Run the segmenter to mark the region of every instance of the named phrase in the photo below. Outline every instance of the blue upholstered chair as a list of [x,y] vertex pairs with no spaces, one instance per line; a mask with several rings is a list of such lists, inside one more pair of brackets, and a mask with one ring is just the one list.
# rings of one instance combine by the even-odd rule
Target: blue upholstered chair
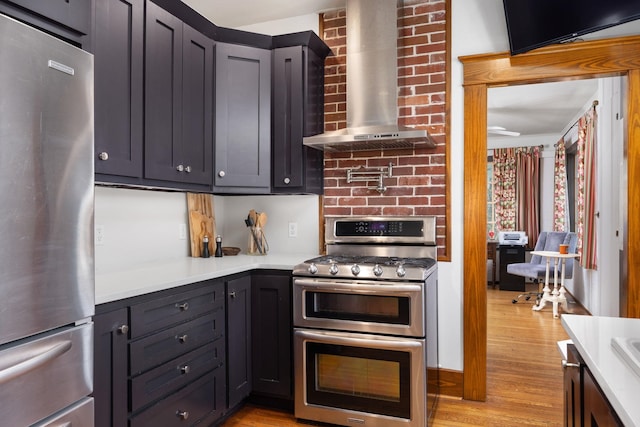
[[[520,294],[517,298],[512,300],[515,305],[522,296],[528,301],[532,296],[535,296],[537,306],[542,295],[542,283],[544,282],[546,271],[546,258],[536,255],[532,255],[530,262],[522,263],[515,263],[507,265],[507,272],[511,274],[533,279],[534,283],[538,284],[538,292],[531,292]],[[538,238],[534,251],[558,251],[560,244],[568,244],[568,253],[575,253],[577,244],[577,235],[572,232],[541,232]],[[565,270],[565,279],[572,278],[574,258],[566,259]],[[550,277],[551,281],[553,277],[553,260],[551,260]],[[560,274],[560,263],[558,263],[558,278]]]

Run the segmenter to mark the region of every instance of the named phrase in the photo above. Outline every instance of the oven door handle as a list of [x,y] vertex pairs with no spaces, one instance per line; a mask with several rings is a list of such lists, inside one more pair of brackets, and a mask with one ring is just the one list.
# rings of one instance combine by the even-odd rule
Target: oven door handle
[[363,347],[399,351],[415,351],[423,347],[423,343],[417,339],[413,339],[373,335],[368,335],[353,333],[330,332],[328,331],[315,331],[299,329],[295,329],[295,338],[304,340],[320,342],[324,344],[341,345],[350,346],[357,345]]
[[374,293],[378,295],[391,295],[410,294],[420,292],[423,288],[422,284],[416,284],[400,282],[394,282],[394,284],[387,284],[374,282],[368,283],[355,281],[341,282],[331,280],[323,281],[311,279],[306,279],[296,278],[294,282],[295,286],[303,287],[305,291],[319,291],[323,292],[342,291],[346,291],[350,293]]

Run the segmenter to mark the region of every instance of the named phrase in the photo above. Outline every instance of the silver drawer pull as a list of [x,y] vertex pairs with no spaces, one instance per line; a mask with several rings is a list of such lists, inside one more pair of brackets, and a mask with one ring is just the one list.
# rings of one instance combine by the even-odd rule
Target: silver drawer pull
[[26,354],[30,357],[23,361],[0,371],[0,384],[8,382],[16,378],[35,370],[48,363],[67,352],[72,346],[72,341],[64,341],[47,348],[45,351],[32,355]]
[[187,311],[189,308],[189,303],[187,302],[183,303],[176,303],[176,308],[177,308],[181,311]]
[[189,373],[191,369],[189,365],[185,365],[180,367],[180,372],[183,374],[187,374]]
[[128,333],[129,329],[128,325],[124,324],[117,328],[117,332],[120,334],[124,335]]
[[236,292],[234,291],[230,292],[229,293],[229,297],[231,298],[235,298],[236,296]]
[[580,364],[573,363],[567,362],[567,361],[563,359],[562,362],[562,366],[564,369],[571,368],[580,368]]
[[177,411],[176,412],[176,416],[182,420],[187,420],[189,417],[189,412],[187,411],[183,411],[179,410]]
[[184,166],[181,164],[179,164],[176,168],[177,171],[179,172],[183,172],[184,170]]
[[192,170],[191,166],[187,165],[185,168],[185,172],[190,173]]
[[188,335],[186,334],[182,334],[184,335],[178,336],[175,338],[181,343],[185,343],[187,341]]

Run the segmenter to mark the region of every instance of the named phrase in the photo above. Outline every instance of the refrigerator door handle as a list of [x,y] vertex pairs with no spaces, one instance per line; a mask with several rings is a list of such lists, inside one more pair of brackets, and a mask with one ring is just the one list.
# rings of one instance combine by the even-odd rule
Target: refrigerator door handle
[[72,342],[67,340],[52,346],[41,352],[19,363],[0,370],[0,384],[8,382],[18,377],[38,368],[67,352],[72,346]]

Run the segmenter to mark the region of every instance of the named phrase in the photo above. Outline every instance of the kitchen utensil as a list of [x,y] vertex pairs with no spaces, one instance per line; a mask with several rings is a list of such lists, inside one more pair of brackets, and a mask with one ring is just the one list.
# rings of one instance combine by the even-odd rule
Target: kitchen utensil
[[202,257],[202,244],[205,234],[209,239],[209,251],[213,254],[213,238],[216,234],[216,228],[213,207],[213,199],[211,194],[205,194],[187,193],[187,202],[190,237],[191,257]]

